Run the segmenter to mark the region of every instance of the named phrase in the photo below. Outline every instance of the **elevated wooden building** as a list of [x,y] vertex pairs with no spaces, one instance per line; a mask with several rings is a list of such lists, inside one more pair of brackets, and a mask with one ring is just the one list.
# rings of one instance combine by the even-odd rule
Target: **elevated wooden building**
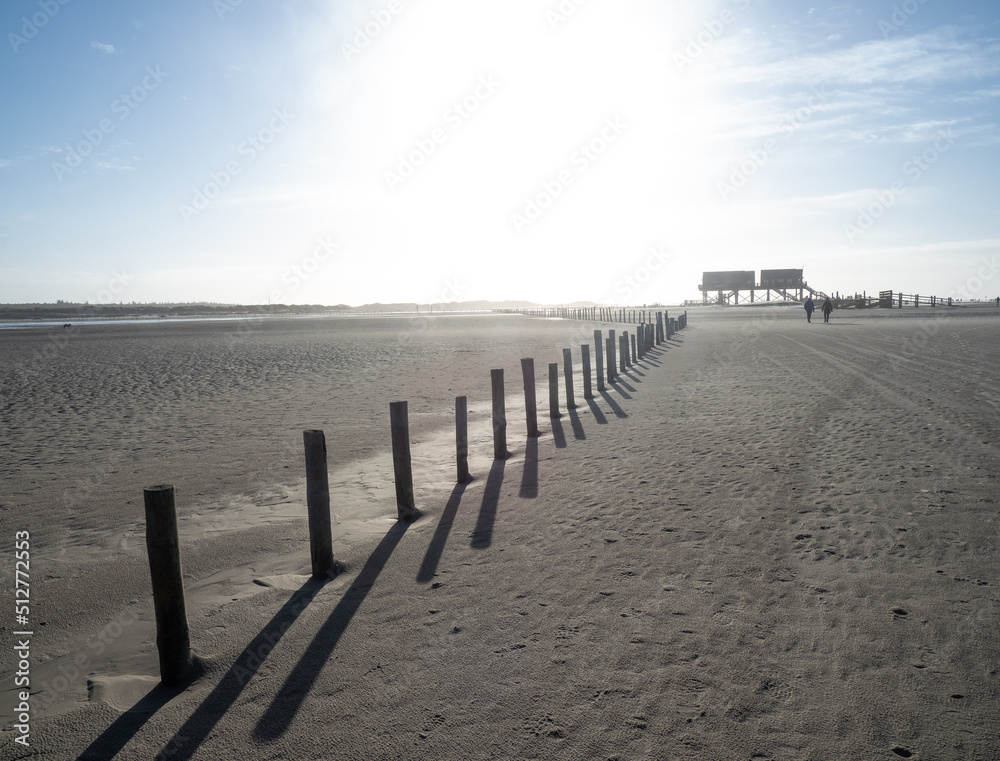
[[806,293],[825,298],[825,294],[810,287],[803,278],[803,269],[774,269],[761,271],[759,282],[755,276],[755,271],[725,271],[703,272],[702,282],[699,287],[703,294],[703,303],[730,304],[752,303],[778,301],[803,301]]

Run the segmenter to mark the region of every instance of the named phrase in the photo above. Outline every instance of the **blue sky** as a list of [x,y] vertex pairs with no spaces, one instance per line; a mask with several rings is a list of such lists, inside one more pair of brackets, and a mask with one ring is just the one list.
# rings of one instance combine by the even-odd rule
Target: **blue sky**
[[0,131],[0,301],[214,301],[234,303],[349,303],[523,298],[540,302],[673,303],[697,296],[703,270],[802,267],[810,284],[827,291],[892,290],[993,299],[1000,291],[993,263],[1000,250],[1000,128],[1000,5],[984,0],[861,2],[813,6],[788,0],[665,3],[636,0],[518,0],[487,4],[456,0],[296,1],[182,0],[172,3],[11,0],[0,11],[0,68],[7,106]]

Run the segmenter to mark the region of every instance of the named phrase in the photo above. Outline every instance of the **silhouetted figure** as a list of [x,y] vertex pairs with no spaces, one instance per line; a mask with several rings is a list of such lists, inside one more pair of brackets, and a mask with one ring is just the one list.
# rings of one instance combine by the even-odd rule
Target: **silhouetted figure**
[[807,321],[811,323],[811,316],[815,308],[814,303],[810,295],[806,300],[804,304],[805,311],[807,316]]
[[824,317],[824,322],[828,324],[829,319],[834,307],[829,297],[827,297],[822,305],[822,309]]

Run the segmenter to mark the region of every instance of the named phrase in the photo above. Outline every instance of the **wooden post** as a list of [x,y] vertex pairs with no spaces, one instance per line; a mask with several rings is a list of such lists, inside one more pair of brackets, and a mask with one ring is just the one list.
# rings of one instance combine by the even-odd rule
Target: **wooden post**
[[539,436],[539,431],[537,425],[537,410],[534,362],[533,358],[526,358],[521,360],[525,399],[527,432],[527,437],[535,437]]
[[563,350],[563,359],[566,394],[566,403],[567,409],[572,409],[576,407],[573,385],[573,377],[572,356],[571,349],[567,348]]
[[586,344],[581,345],[584,398],[589,399],[593,398],[591,371],[590,352],[590,346]]
[[609,383],[614,381],[615,377],[615,369],[618,363],[617,362],[615,353],[617,344],[615,340],[615,330],[609,330],[608,349],[606,360],[608,368],[607,378]]
[[466,483],[469,479],[468,454],[468,421],[467,396],[457,396],[455,402],[456,424],[457,479],[458,483]]
[[638,360],[637,341],[637,337],[634,332],[631,337],[631,360],[630,365],[635,364]]
[[595,348],[595,357],[597,384],[598,393],[605,390],[604,381],[604,346],[601,330],[594,330]]
[[190,672],[192,664],[188,623],[186,613],[173,486],[157,485],[144,489],[144,501],[146,524],[146,543],[151,575],[157,633],[156,637],[162,685],[170,687],[181,683]]
[[310,551],[313,577],[320,578],[329,576],[335,565],[332,549],[327,453],[324,433],[320,430],[308,430],[303,432],[306,465],[308,521],[310,540]]
[[549,399],[550,417],[560,417],[559,409],[558,390],[558,363],[549,363]]
[[406,401],[390,402],[390,417],[398,520],[412,520],[418,516],[414,500],[408,424],[408,407]]
[[493,412],[493,425],[494,455],[495,459],[505,459],[508,455],[506,444],[506,429],[507,425],[505,411],[504,376],[504,369],[491,369]]
[[620,351],[619,364],[619,372],[623,373],[627,371],[628,344],[627,333],[619,337],[619,347]]

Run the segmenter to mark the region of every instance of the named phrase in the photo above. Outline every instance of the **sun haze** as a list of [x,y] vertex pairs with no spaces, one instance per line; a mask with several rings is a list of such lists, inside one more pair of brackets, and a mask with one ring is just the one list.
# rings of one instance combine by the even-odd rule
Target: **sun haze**
[[7,39],[2,65],[13,110],[1,127],[0,169],[5,201],[0,218],[0,301],[208,301],[242,303],[348,303],[527,299],[540,302],[673,303],[694,297],[703,270],[802,268],[809,282],[827,291],[890,288],[947,295],[993,260],[1000,234],[995,214],[1000,13],[987,2],[825,5],[737,0],[675,4],[570,0],[484,4],[445,0],[255,4],[236,0],[186,1],[155,9],[135,2],[8,4],[0,14]]

